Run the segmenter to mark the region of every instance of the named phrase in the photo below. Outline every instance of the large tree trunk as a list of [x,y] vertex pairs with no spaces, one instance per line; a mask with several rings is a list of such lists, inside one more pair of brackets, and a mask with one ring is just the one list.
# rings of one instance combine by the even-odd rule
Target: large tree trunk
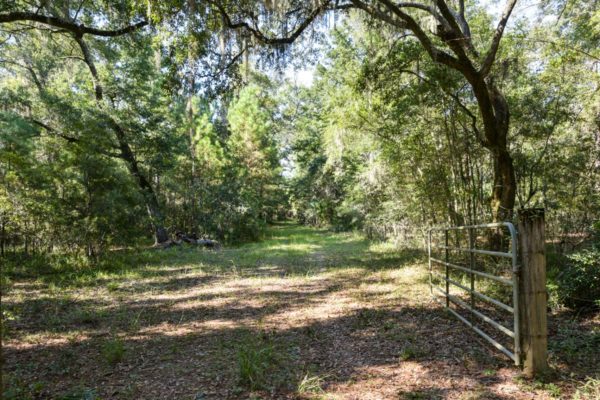
[[516,190],[516,180],[512,157],[506,149],[500,149],[493,152],[494,182],[491,203],[493,220],[496,222],[506,221],[512,219],[515,202]]
[[484,129],[484,137],[480,138],[483,144],[492,154],[494,178],[491,199],[492,218],[495,223],[512,219],[514,209],[516,193],[516,179],[512,157],[509,152],[507,139],[510,119],[509,107],[503,95],[491,79],[486,80],[480,76],[473,76],[469,79],[478,102],[478,107],[482,118]]

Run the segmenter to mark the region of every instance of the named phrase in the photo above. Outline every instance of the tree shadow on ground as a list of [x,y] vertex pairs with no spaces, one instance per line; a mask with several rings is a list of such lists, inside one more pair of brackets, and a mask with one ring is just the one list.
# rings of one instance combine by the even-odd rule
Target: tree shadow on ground
[[[276,320],[269,322],[269,317],[320,302],[323,296],[349,289],[348,282],[330,282],[330,286],[310,291],[268,291],[262,294],[269,299],[266,305],[255,307],[225,304],[212,307],[192,307],[183,315],[172,307],[177,304],[153,300],[143,306],[133,302],[122,305],[122,320],[113,319],[119,313],[108,312],[105,319],[96,320],[95,333],[53,343],[49,342],[7,349],[7,371],[17,385],[39,388],[38,398],[48,398],[84,387],[107,399],[148,398],[189,398],[226,399],[248,398],[250,391],[241,381],[239,358],[242,349],[254,346],[259,353],[266,348],[274,349],[275,356],[266,360],[265,371],[253,392],[260,398],[308,398],[322,392],[354,393],[378,393],[383,398],[453,398],[459,393],[474,393],[472,398],[491,399],[519,398],[515,393],[503,395],[491,389],[503,386],[515,386],[506,372],[514,373],[509,361],[488,348],[481,339],[437,306],[429,303],[407,306],[389,303],[379,307],[362,307],[350,310],[343,315],[329,318],[313,314],[294,324],[277,325]],[[113,365],[107,360],[106,347],[116,337],[124,346],[123,360]],[[251,290],[241,290],[231,295],[240,301],[259,294]],[[129,317],[137,315],[141,307],[147,308],[138,325],[131,328]],[[73,332],[81,332],[81,321],[75,321]],[[589,352],[583,351],[576,355],[581,362]],[[310,386],[301,384],[309,378],[314,383]],[[568,350],[574,354],[578,351],[573,347]],[[586,371],[594,367],[587,362]]]
[[[103,398],[181,398],[230,399],[247,398],[250,392],[241,382],[239,358],[243,348],[254,347],[259,353],[270,347],[275,356],[265,359],[264,374],[257,376],[256,394],[261,398],[307,398],[322,391],[336,391],[352,393],[379,392],[382,398],[397,398],[428,393],[439,399],[458,390],[478,390],[501,383],[503,378],[483,371],[496,371],[509,366],[508,362],[479,344],[478,339],[440,309],[426,306],[382,309],[360,308],[340,317],[311,320],[304,324],[279,329],[275,326],[243,323],[213,329],[154,331],[122,338],[125,353],[119,363],[111,365],[105,358],[106,337],[95,337],[54,345],[41,345],[20,349],[9,349],[7,357],[20,363],[8,363],[7,372],[33,385],[38,378],[41,387],[40,396],[66,392],[77,386],[89,388]],[[302,389],[301,383],[311,376],[317,384]],[[173,312],[164,319],[174,320],[179,316]]]
[[[512,380],[517,373],[508,360],[485,345],[484,341],[426,297],[423,273],[410,275],[419,269],[412,265],[422,259],[419,250],[385,252],[354,235],[299,230],[277,231],[266,242],[218,252],[185,249],[169,250],[140,263],[141,274],[98,275],[86,285],[33,292],[26,289],[2,300],[7,313],[16,317],[8,322],[5,372],[18,398],[93,398],[94,394],[103,399],[246,399],[251,397],[276,399],[313,398],[332,392],[348,398],[457,398],[465,393],[475,399],[499,399],[522,398],[519,386]],[[578,341],[570,347],[584,371],[593,370]],[[251,380],[245,378],[244,369],[250,371]],[[556,352],[558,359],[565,361],[560,350]],[[569,332],[561,331],[563,341]]]

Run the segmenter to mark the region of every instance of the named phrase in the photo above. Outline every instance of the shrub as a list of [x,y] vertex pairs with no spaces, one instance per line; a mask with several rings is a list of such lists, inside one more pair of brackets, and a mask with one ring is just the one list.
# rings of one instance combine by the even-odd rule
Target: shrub
[[587,309],[591,309],[600,307],[600,248],[594,247],[568,256],[566,265],[557,274],[554,290],[560,303],[570,308],[578,310]]

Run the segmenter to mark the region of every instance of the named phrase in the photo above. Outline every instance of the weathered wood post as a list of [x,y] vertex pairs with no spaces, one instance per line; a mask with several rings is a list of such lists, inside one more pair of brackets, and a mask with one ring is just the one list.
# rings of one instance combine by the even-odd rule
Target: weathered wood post
[[518,232],[521,270],[519,282],[519,308],[521,331],[521,344],[524,374],[529,377],[543,373],[548,370],[547,357],[547,306],[545,232],[544,209],[524,209],[518,211]]

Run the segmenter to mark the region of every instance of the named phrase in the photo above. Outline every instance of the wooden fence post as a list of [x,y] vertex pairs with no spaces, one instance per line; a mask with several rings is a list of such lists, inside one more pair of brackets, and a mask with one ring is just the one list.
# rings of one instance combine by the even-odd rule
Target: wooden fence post
[[519,291],[520,295],[519,308],[521,331],[521,344],[524,374],[529,377],[544,373],[548,369],[547,358],[547,302],[546,279],[546,266],[544,209],[524,209],[518,211],[518,232],[521,270],[519,282]]

